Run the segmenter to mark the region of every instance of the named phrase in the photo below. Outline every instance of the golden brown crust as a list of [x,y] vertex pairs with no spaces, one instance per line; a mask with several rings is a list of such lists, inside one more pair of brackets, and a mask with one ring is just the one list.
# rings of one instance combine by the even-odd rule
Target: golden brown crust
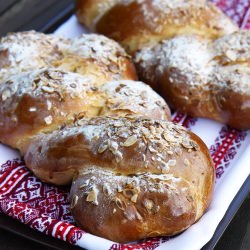
[[78,18],[81,22],[91,29],[107,36],[121,43],[126,50],[132,54],[146,45],[155,44],[164,39],[169,39],[177,35],[184,34],[198,34],[210,38],[216,38],[233,32],[238,30],[237,26],[218,8],[214,5],[204,0],[174,0],[169,0],[165,1],[159,0],[147,0],[143,1],[135,0],[112,0],[106,1],[78,0],[76,5]]
[[105,0],[107,1],[99,0],[86,0],[84,1],[80,0],[76,0],[76,5],[75,9],[76,11],[77,17],[81,23],[85,24],[88,28],[92,30],[95,29],[95,25],[99,19],[103,16],[105,12],[110,10],[115,4],[119,2],[120,1],[114,0]]
[[[78,225],[92,233],[115,241],[124,242],[136,240],[151,236],[172,235],[182,231],[199,219],[209,204],[212,196],[214,181],[214,168],[207,148],[200,138],[184,128],[167,121],[137,118],[122,118],[118,119],[104,118],[94,118],[90,120],[82,119],[77,121],[72,127],[64,128],[45,137],[40,138],[30,146],[25,156],[26,163],[38,177],[48,182],[59,184],[66,184],[75,173],[75,177],[71,191],[72,213]],[[61,177],[62,171],[68,174],[67,179]]]
[[200,138],[180,126],[166,121],[170,116],[170,111],[163,99],[144,83],[120,79],[135,77],[133,66],[124,51],[115,43],[106,38],[95,35],[88,35],[71,40],[30,32],[14,34],[0,40],[0,79],[0,137],[1,141],[20,150],[28,167],[41,179],[46,182],[59,185],[70,184],[75,175],[70,196],[72,213],[78,225],[92,233],[115,241],[124,242],[141,239],[146,237],[172,235],[183,231],[200,218],[211,201],[214,185],[214,168],[207,148]]
[[120,46],[115,42],[101,35],[89,34],[84,34],[78,38],[68,39],[54,35],[47,35],[32,31],[27,32],[12,33],[0,39],[0,80],[3,80],[11,75],[21,72],[33,70],[45,67],[51,67],[72,72],[80,73],[85,76],[88,76],[95,80],[97,85],[113,80],[127,79],[136,80],[136,75],[135,70],[130,58]]
[[117,117],[129,114],[134,115],[141,115],[161,119],[170,119],[170,110],[162,98],[158,95],[148,86],[140,82],[120,80],[120,81],[107,82],[99,87],[96,87],[95,81],[81,75],[54,69],[41,69],[41,70],[23,73],[16,76],[11,77],[0,85],[0,137],[2,142],[20,150],[24,153],[27,146],[34,137],[40,133],[48,133],[60,127],[72,123],[76,119],[80,117],[93,117],[102,115],[117,116]]
[[250,33],[246,31],[240,31],[215,5],[204,0],[173,0],[148,0],[144,1],[134,0],[111,0],[107,1],[95,0],[77,0],[77,13],[79,20],[91,29],[113,38],[121,43],[134,57],[140,79],[148,83],[156,90],[162,94],[171,105],[175,109],[197,117],[204,117],[228,124],[236,128],[243,129],[250,129],[250,113],[249,59]]
[[250,111],[250,69],[249,65],[250,53],[250,33],[246,31],[239,31],[216,40],[215,41],[197,36],[179,36],[172,39],[163,41],[156,46],[146,47],[135,55],[135,59],[140,77],[147,83],[152,83],[175,109],[189,114],[196,117],[207,117],[240,129],[250,129],[250,116],[248,115]]

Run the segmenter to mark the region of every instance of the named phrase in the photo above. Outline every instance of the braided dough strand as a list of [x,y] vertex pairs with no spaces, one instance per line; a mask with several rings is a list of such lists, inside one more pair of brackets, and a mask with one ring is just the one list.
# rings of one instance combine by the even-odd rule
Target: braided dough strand
[[87,77],[55,69],[39,69],[41,70],[23,73],[9,78],[6,82],[0,84],[0,116],[1,120],[0,127],[0,135],[1,141],[20,150],[23,154],[27,147],[37,134],[44,133],[48,133],[60,127],[73,123],[75,119],[86,117],[93,117],[106,115],[120,117],[128,114],[161,119],[170,119],[170,111],[163,99],[144,83],[126,80],[108,82],[96,88],[95,82]]
[[127,79],[136,80],[136,75],[133,64],[131,63],[130,58],[120,46],[115,42],[101,35],[89,34],[84,34],[78,38],[68,39],[54,35],[47,35],[33,31],[26,32],[12,33],[0,39],[0,81],[12,75],[18,74],[20,72],[35,70],[44,67],[50,67],[81,74],[93,79],[98,86],[108,81],[114,80]]
[[77,0],[77,13],[79,21],[84,24],[92,30],[105,35],[119,42],[128,52],[132,54],[146,45],[150,45],[155,44],[164,39],[168,39],[181,34],[196,34],[211,38],[216,38],[233,32],[239,29],[227,16],[223,14],[221,10],[214,5],[204,0],[144,0],[111,0],[107,1],[87,0]]
[[86,25],[91,29],[115,39],[133,56],[140,79],[149,84],[163,96],[175,110],[187,113],[192,116],[209,118],[229,125],[239,129],[250,129],[250,82],[249,67],[250,35],[249,31],[241,31],[219,8],[205,0],[128,0],[106,1],[78,0],[77,13],[79,21]]
[[197,117],[204,117],[211,118],[217,121],[228,124],[234,127],[242,129],[250,129],[250,66],[249,62],[250,58],[250,33],[246,31],[239,31],[216,40],[212,40],[192,35],[178,36],[172,39],[163,41],[156,46],[146,47],[135,55],[135,59],[139,74],[144,81],[149,83],[153,82],[157,87],[162,96],[164,96],[171,106],[177,110],[190,114]]

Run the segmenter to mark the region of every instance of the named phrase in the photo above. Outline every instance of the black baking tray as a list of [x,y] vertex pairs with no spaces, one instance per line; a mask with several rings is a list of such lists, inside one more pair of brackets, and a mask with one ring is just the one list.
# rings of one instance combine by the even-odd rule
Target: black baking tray
[[[83,249],[76,246],[73,246],[68,243],[62,241],[46,235],[34,230],[23,224],[5,215],[0,214],[0,228],[4,229],[21,236],[49,247],[56,249],[78,250]],[[212,239],[201,249],[203,250],[210,250],[214,248],[220,239],[226,229],[240,208],[250,191],[250,175],[248,177],[235,197],[232,202],[227,211],[225,215],[221,221],[214,234]],[[49,20],[45,20],[41,17],[34,26],[33,28],[39,31],[47,33],[51,33],[68,19],[72,15],[74,11],[74,7],[73,3],[72,3],[60,10],[59,13]],[[25,26],[21,28],[25,31]],[[30,30],[30,23],[28,28]]]

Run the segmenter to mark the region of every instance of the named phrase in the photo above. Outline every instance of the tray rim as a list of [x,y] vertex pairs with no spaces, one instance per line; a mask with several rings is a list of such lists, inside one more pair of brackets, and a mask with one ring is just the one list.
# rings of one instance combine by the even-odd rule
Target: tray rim
[[[73,249],[79,250],[84,248],[76,246],[71,245],[68,243],[63,241],[43,234],[43,233],[36,231],[4,214],[0,214],[0,221],[5,223],[0,223],[0,228],[1,228],[15,234],[43,245],[56,249]],[[225,214],[216,229],[210,241],[203,246],[201,250],[207,250],[214,249],[223,234],[235,216],[242,205],[247,196],[250,192],[250,175],[249,175],[232,201]],[[74,12],[74,4],[70,3],[66,8],[51,19],[37,31],[47,33],[51,33],[57,29],[61,25],[71,17]],[[58,242],[63,243],[59,248],[57,247]],[[46,240],[40,239],[45,236]],[[22,228],[25,228],[24,232],[23,232]]]

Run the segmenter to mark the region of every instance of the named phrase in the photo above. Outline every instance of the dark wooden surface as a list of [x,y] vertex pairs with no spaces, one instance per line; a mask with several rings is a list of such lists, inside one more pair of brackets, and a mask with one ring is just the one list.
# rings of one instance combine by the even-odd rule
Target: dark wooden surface
[[[37,30],[46,30],[48,23],[56,17],[58,17],[58,13],[68,12],[69,6],[74,1],[70,0],[0,0],[0,36],[2,36],[9,32],[34,29]],[[250,250],[250,196],[248,196],[220,240],[214,250]],[[55,248],[42,245],[31,240],[15,234],[6,230],[11,221],[5,220],[0,215],[0,223],[4,229],[0,229],[0,250],[29,250],[33,249],[40,250],[65,249],[65,245],[59,244],[62,242],[54,241]],[[38,233],[38,238],[43,239],[44,235]],[[26,231],[25,226],[21,225],[21,230]],[[70,245],[67,249],[73,249]],[[49,237],[46,242],[50,241]],[[58,22],[62,21],[58,18]]]
[[73,4],[73,0],[0,0],[0,36],[4,35],[9,32],[28,30],[32,29],[39,30],[43,29],[49,21],[55,17],[58,13],[63,11],[68,8],[69,4]]

